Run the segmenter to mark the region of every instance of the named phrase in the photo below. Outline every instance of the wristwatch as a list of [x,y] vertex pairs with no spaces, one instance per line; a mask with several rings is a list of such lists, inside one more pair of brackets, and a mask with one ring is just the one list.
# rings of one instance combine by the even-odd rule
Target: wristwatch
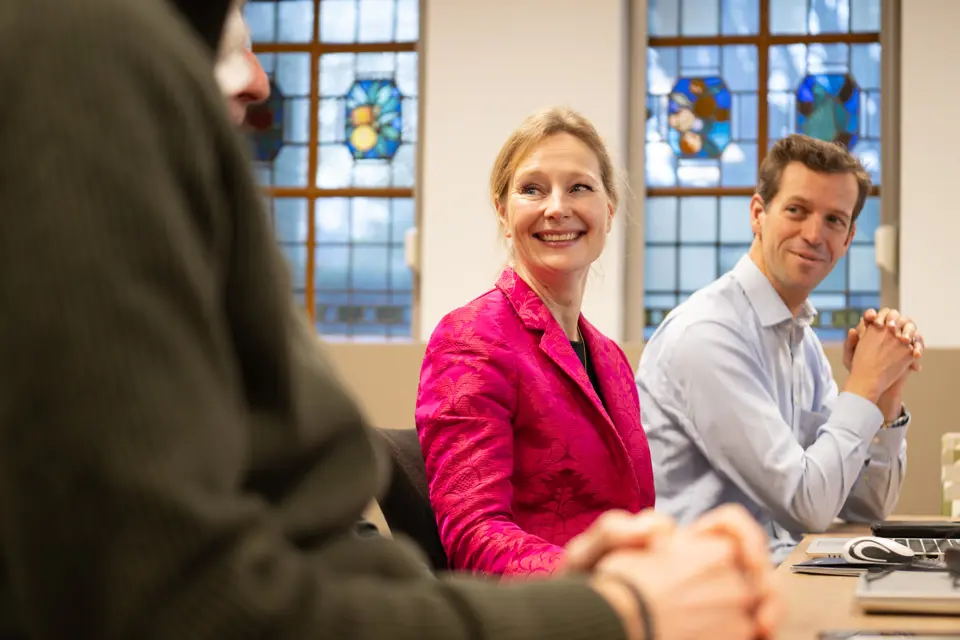
[[894,420],[885,422],[882,424],[881,429],[886,429],[899,428],[904,426],[908,423],[910,415],[903,404],[900,416]]

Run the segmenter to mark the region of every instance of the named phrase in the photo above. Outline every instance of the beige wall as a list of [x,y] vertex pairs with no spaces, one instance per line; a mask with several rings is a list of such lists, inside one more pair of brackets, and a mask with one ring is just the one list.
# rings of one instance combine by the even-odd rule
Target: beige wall
[[960,239],[960,216],[955,195],[959,169],[956,150],[960,144],[960,129],[940,125],[957,116],[960,97],[956,60],[960,58],[960,42],[955,26],[960,23],[960,3],[953,0],[902,0],[900,96],[900,213],[901,223],[900,256],[901,275],[900,280],[901,306],[920,321],[927,345],[939,348],[960,348],[960,335],[956,320],[960,312],[960,295],[956,294],[958,281],[957,248]]
[[[422,146],[422,169],[417,194],[421,216],[420,339],[425,341],[443,315],[491,288],[506,259],[486,185],[495,156],[511,131],[529,114],[551,104],[569,105],[588,116],[606,141],[616,165],[625,165],[625,126],[627,118],[626,3],[621,0],[497,0],[428,0],[425,4]],[[619,216],[603,256],[597,264],[584,303],[585,314],[606,334],[619,340],[623,323],[624,264],[623,216]]]
[[[939,455],[941,433],[960,430],[951,402],[960,365],[960,351],[931,349],[924,355],[922,372],[908,384],[905,401],[914,417],[908,439],[908,472],[897,512],[907,514],[935,514],[939,512]],[[422,344],[398,345],[389,346],[334,344],[329,346],[334,359],[373,424],[384,428],[412,428],[418,379],[424,348]],[[841,387],[845,378],[840,348],[829,348],[827,352]],[[635,367],[643,346],[631,343],[624,348]]]

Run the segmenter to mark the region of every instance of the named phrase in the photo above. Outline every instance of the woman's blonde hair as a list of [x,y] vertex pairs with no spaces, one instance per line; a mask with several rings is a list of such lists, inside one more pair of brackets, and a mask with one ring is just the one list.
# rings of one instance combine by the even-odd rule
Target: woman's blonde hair
[[592,123],[573,109],[554,106],[542,110],[528,117],[510,136],[501,149],[494,164],[490,180],[491,197],[494,202],[504,205],[509,187],[518,166],[535,146],[547,138],[556,134],[567,133],[579,139],[591,149],[597,157],[600,168],[600,178],[607,196],[616,210],[619,198],[612,162],[606,147]]

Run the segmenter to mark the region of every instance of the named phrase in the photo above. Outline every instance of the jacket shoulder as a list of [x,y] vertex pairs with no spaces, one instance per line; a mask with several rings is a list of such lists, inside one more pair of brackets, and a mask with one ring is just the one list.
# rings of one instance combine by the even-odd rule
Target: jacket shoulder
[[503,339],[504,329],[519,322],[515,312],[503,292],[498,289],[493,288],[464,305],[449,312],[443,316],[434,330],[430,342],[443,337],[450,337],[454,333],[459,333],[467,328],[471,334],[483,336],[493,339]]

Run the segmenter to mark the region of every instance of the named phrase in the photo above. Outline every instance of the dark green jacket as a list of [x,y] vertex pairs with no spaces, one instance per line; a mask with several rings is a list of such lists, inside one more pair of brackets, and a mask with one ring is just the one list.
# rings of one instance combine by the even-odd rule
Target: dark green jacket
[[427,577],[413,552],[388,539],[355,536],[352,527],[379,487],[380,464],[356,405],[345,393],[307,324],[296,319],[282,258],[278,253],[245,155],[212,79],[210,53],[166,0],[2,0],[0,9],[0,382],[0,638],[240,639],[244,638],[495,639],[603,640],[622,636],[617,619],[602,599],[576,578],[504,588],[472,579]]

